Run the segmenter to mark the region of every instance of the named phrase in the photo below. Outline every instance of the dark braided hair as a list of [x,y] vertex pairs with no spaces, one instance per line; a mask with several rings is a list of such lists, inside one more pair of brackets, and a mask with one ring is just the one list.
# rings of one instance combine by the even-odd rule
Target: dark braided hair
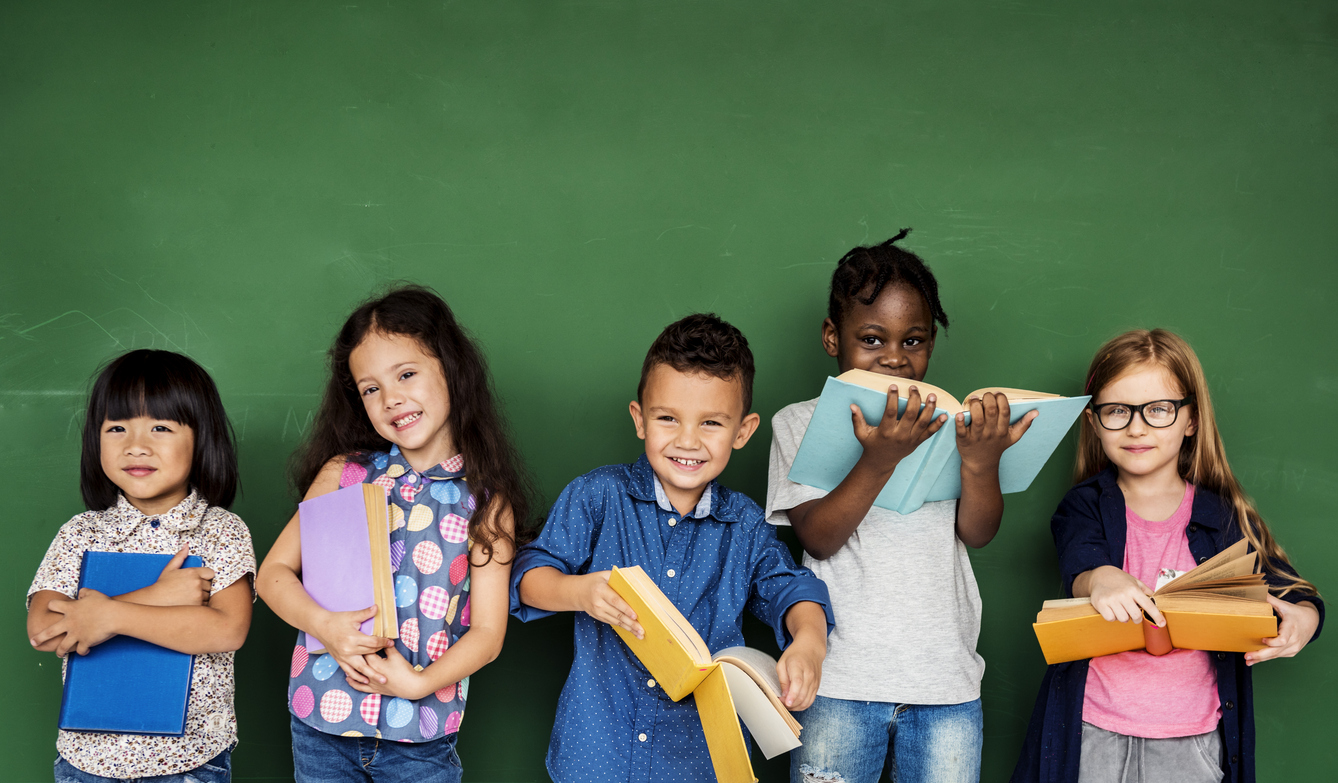
[[840,260],[833,274],[829,298],[828,317],[837,329],[855,299],[865,305],[872,305],[885,287],[901,283],[918,290],[924,297],[930,309],[932,320],[947,328],[949,323],[939,299],[937,281],[928,267],[920,257],[893,244],[908,236],[911,229],[905,227],[893,237],[877,245],[856,247],[845,254]]

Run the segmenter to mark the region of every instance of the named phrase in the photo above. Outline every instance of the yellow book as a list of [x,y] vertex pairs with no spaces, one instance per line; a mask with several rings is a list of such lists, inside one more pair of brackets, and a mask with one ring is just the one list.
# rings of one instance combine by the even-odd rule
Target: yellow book
[[1033,627],[1048,665],[1147,648],[1152,654],[1162,654],[1172,648],[1234,652],[1247,652],[1265,648],[1263,639],[1277,636],[1277,618],[1266,600],[1267,587],[1262,574],[1256,573],[1257,553],[1247,551],[1249,543],[1243,540],[1155,590],[1152,599],[1167,621],[1162,630],[1145,617],[1142,623],[1105,621],[1086,598],[1045,601]]
[[633,609],[645,635],[639,639],[615,625],[614,629],[674,702],[692,694],[697,707],[716,776],[720,783],[755,783],[749,756],[740,725],[741,718],[768,759],[799,746],[800,725],[782,704],[775,660],[763,652],[744,647],[731,647],[712,655],[703,639],[641,567],[614,568],[608,583]]

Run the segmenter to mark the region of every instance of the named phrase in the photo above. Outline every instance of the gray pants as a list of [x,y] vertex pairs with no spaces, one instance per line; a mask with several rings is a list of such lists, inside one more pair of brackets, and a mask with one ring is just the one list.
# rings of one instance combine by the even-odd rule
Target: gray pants
[[1220,783],[1224,775],[1221,765],[1222,743],[1217,731],[1192,736],[1161,739],[1147,739],[1114,733],[1084,722],[1082,730],[1079,783],[1163,783],[1168,780],[1177,783]]

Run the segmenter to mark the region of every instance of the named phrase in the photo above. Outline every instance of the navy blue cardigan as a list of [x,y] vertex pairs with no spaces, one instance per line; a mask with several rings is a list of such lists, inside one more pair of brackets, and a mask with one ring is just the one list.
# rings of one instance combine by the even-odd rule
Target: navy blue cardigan
[[[1012,777],[1013,783],[1070,783],[1078,779],[1083,707],[1089,660],[1048,666],[1034,709],[1022,752]],[[1075,577],[1104,564],[1122,568],[1127,528],[1125,502],[1112,467],[1074,486],[1065,496],[1051,522],[1065,593],[1071,597]],[[1225,783],[1255,783],[1255,742],[1251,673],[1240,653],[1213,652],[1222,714],[1220,729],[1223,737]],[[1242,538],[1232,507],[1216,494],[1200,488],[1196,492],[1186,533],[1190,552],[1200,564]],[[1282,599],[1294,602],[1310,600],[1319,611],[1320,623],[1313,638],[1318,637],[1324,621],[1324,605],[1320,599],[1290,593]],[[1276,578],[1270,578],[1270,584],[1278,585]]]

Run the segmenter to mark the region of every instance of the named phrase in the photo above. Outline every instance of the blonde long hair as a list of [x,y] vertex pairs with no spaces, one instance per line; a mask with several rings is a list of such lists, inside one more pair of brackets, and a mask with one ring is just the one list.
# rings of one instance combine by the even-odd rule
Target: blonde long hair
[[[1179,474],[1193,485],[1213,491],[1233,508],[1241,533],[1259,554],[1265,572],[1282,580],[1286,586],[1277,593],[1282,596],[1292,591],[1317,596],[1318,592],[1312,583],[1288,573],[1279,566],[1290,564],[1283,549],[1275,540],[1252,500],[1244,491],[1231,470],[1215,420],[1208,386],[1200,363],[1192,348],[1178,335],[1162,329],[1129,331],[1110,340],[1099,349],[1089,367],[1085,392],[1095,399],[1103,388],[1131,369],[1146,365],[1165,369],[1177,382],[1186,396],[1193,396],[1192,408],[1197,420],[1196,432],[1182,443],[1178,463]],[[1075,483],[1088,479],[1106,468],[1108,461],[1089,416],[1081,417],[1078,451],[1074,475]]]

